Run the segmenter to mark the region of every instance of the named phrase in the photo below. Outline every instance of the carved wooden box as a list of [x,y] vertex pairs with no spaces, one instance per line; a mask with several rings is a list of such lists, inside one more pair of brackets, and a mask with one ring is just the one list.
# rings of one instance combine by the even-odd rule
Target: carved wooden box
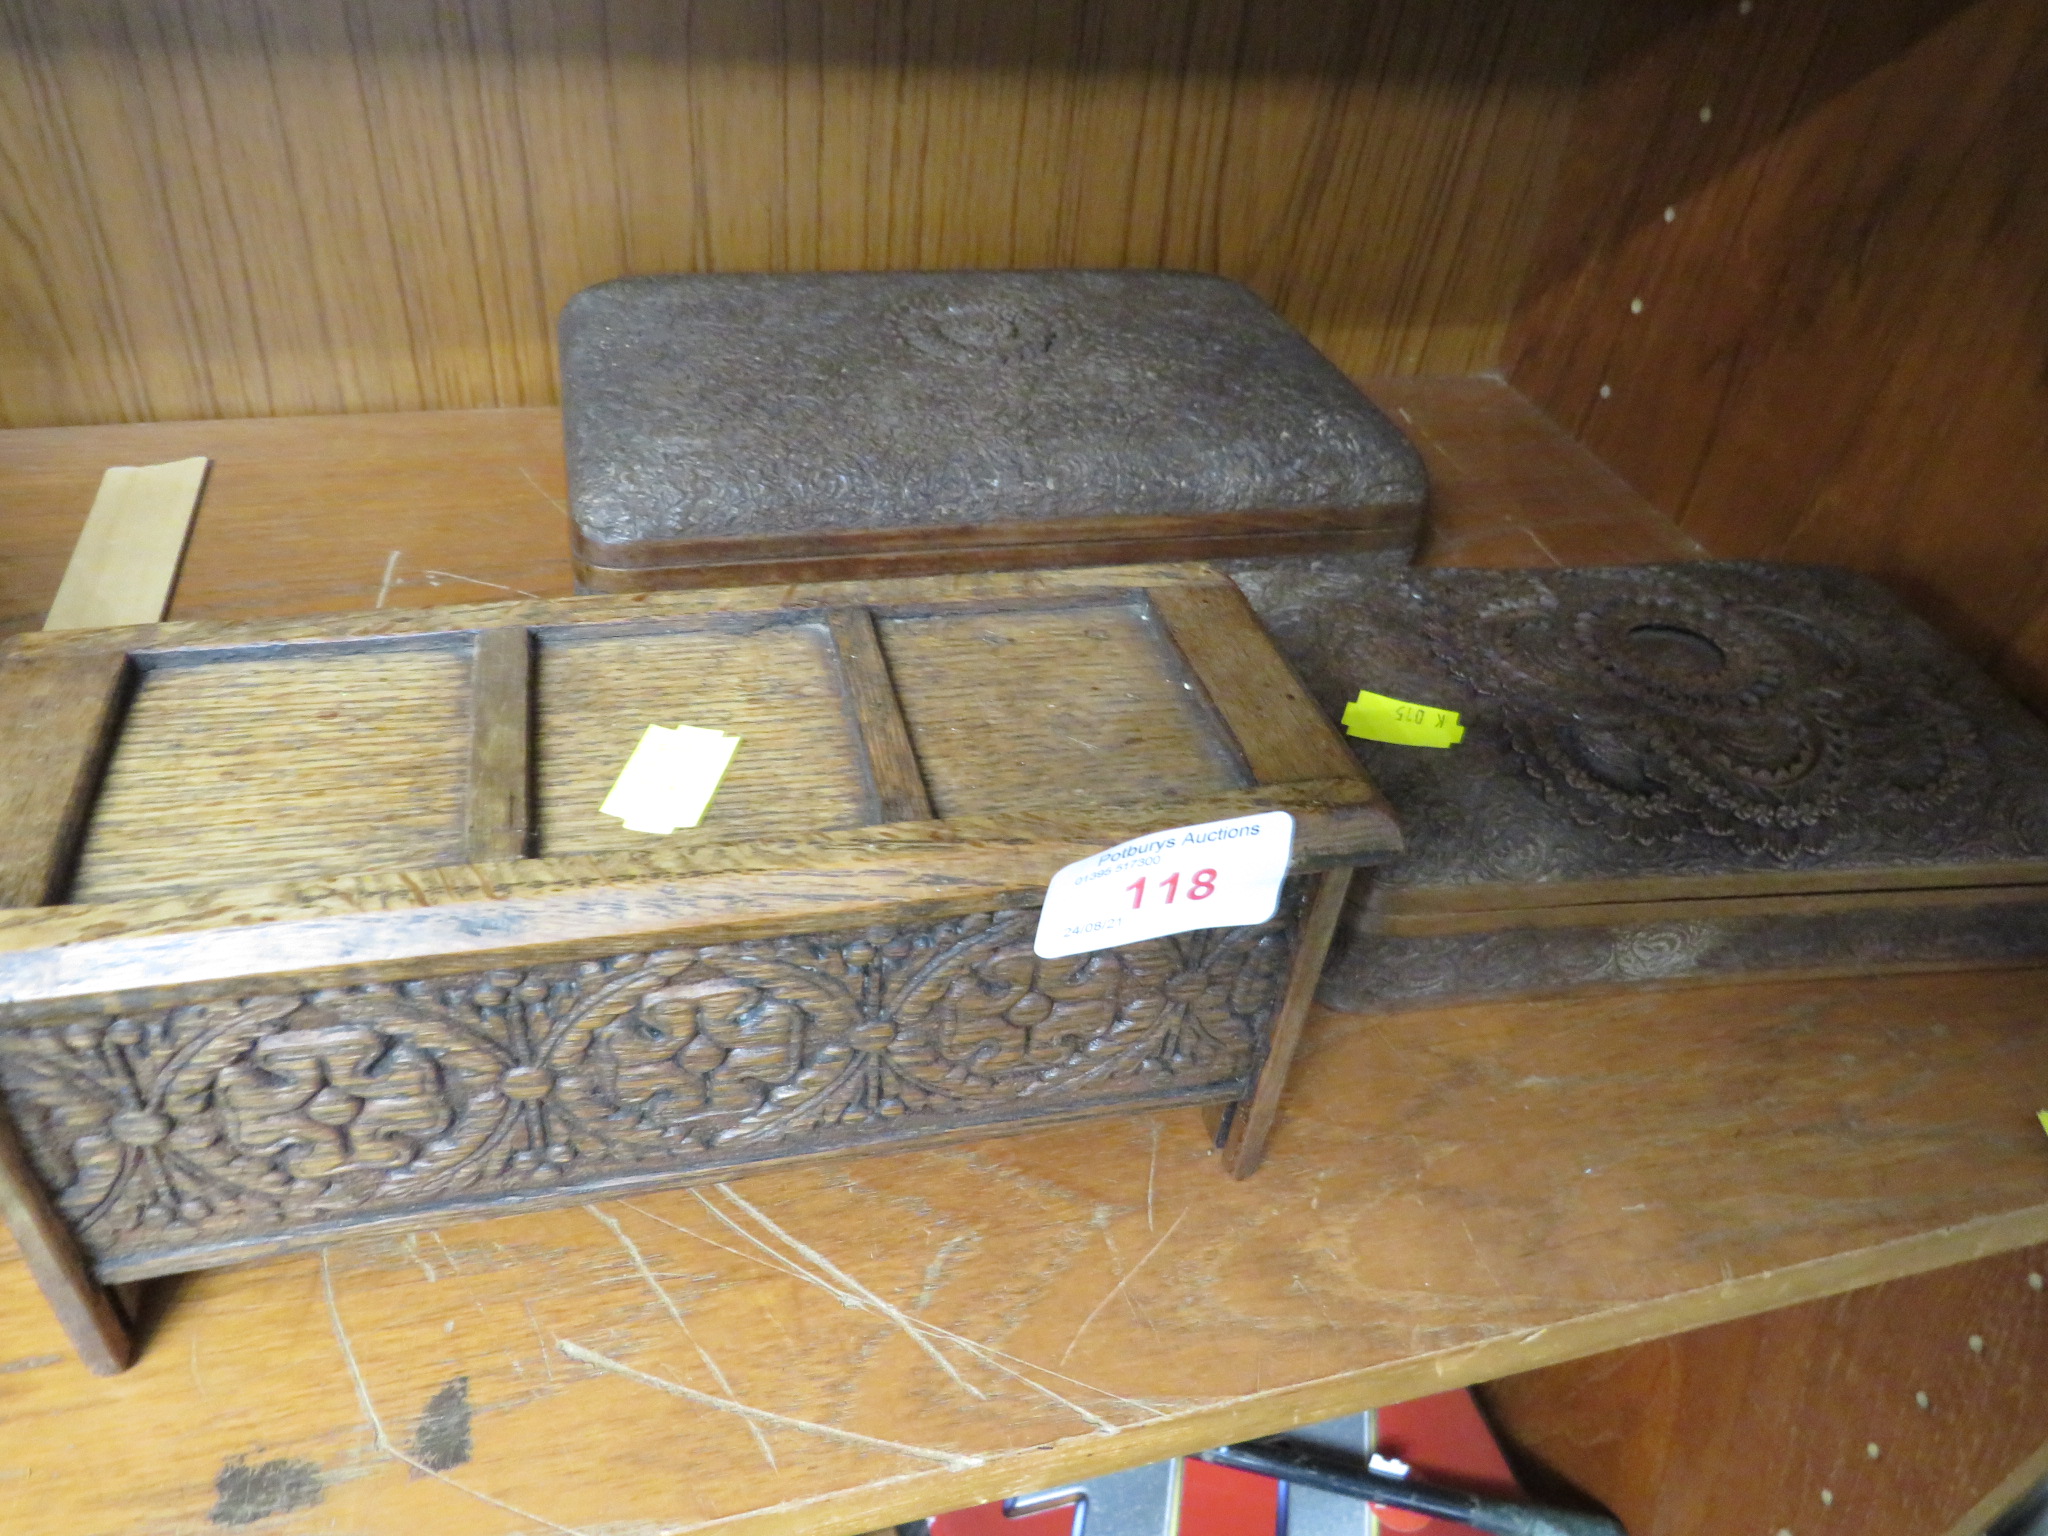
[[[6,1149],[9,1216],[86,1349],[118,1365],[118,1322],[93,1288],[390,1227],[741,1173],[751,1168],[1175,1103],[1227,1105],[1226,1162],[1240,1173],[1254,1164],[1351,870],[1399,846],[1383,804],[1225,580],[1202,567],[1143,567],[508,604],[231,626],[179,624],[19,637],[0,651],[0,733],[7,759],[0,836],[0,1084],[19,1144]],[[1049,962],[1034,955],[1035,907],[1056,868],[1138,833],[1267,808],[1296,817],[1293,874],[1275,919]],[[597,807],[645,725],[681,722],[745,738],[703,825],[662,838],[628,831]]]
[[1550,571],[1449,570],[1397,572],[1332,561],[1240,575],[1282,648],[1329,711],[1364,689],[1462,711],[1465,740],[1448,750],[1353,743],[1400,817],[1409,849],[1348,912],[1324,978],[1323,998],[1337,1007],[1374,1008],[1478,994],[2004,964],[2048,957],[2048,729],[1876,583],[1837,569],[1730,561]]
[[561,331],[565,434],[576,568],[581,590],[613,592],[754,582],[1413,547],[1427,494],[1421,460],[1402,435],[1311,343],[1241,284],[1210,276],[1157,270],[664,275],[607,282],[577,295],[564,310]]

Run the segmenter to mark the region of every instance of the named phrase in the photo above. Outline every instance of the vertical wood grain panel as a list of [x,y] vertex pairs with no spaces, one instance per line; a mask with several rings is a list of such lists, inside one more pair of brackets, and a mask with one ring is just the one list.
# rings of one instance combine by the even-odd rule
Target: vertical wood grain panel
[[532,842],[533,647],[530,631],[521,626],[479,630],[472,651],[469,695],[470,747],[464,794],[463,857],[471,862],[528,858]]
[[1700,1536],[1704,1533],[1793,1531],[1804,1536],[1979,1536],[1983,1525],[1962,1518],[2048,1441],[2048,1250],[2038,1246],[1508,1378],[1482,1389],[1489,1411],[1526,1454],[1608,1505],[1634,1536]]
[[1472,371],[1494,362],[1605,1],[1480,0],[1449,7],[1412,0],[1178,0],[779,0],[356,0],[320,7],[279,0],[84,0],[61,7],[0,3],[0,423],[14,425],[543,403],[553,397],[554,313],[577,288],[624,273],[676,270],[1165,264],[1246,279],[1352,372]]
[[1997,667],[2038,706],[2048,705],[2048,191],[2048,10],[2035,0],[1898,0],[1704,5],[1687,1],[1632,11],[1601,51],[1508,348],[1511,378],[1715,554],[1845,563],[1884,579]]

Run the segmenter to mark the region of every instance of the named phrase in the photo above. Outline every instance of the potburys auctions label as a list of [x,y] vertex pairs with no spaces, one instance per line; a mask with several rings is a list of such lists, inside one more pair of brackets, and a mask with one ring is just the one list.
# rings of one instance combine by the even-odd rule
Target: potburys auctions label
[[1060,869],[1048,886],[1033,947],[1038,957],[1060,958],[1201,928],[1246,926],[1265,922],[1275,913],[1291,850],[1293,818],[1286,812],[1265,813],[1165,830],[1128,841]]

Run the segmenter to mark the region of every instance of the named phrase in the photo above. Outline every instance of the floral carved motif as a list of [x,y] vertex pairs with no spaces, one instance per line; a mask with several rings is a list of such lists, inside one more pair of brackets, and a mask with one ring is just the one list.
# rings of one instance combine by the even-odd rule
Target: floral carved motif
[[1979,813],[1989,782],[1985,756],[1968,711],[1948,697],[1940,677],[1893,666],[1883,632],[1861,633],[1846,613],[1825,624],[1774,603],[1609,581],[1603,589],[1564,602],[1538,582],[1457,612],[1431,611],[1425,624],[1440,663],[1498,709],[1514,753],[1545,794],[1583,825],[1642,844],[1720,838],[1749,853],[1784,859],[1826,851],[1844,819],[1941,826]]
[[1268,926],[1196,932],[1065,960],[1040,960],[1030,948],[1036,912],[985,913],[924,926],[781,938],[455,977],[231,1000],[0,1030],[0,1083],[37,1164],[89,1253],[115,1263],[310,1223],[372,1217],[482,1197],[558,1191],[626,1176],[693,1172],[778,1155],[1245,1082],[1286,975],[1290,905]]

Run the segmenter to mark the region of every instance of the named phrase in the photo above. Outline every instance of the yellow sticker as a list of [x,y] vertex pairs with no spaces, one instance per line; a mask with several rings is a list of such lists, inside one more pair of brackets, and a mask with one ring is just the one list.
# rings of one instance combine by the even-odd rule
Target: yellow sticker
[[1461,741],[1464,731],[1457,712],[1391,698],[1362,690],[1354,702],[1346,706],[1341,719],[1348,734],[1364,739],[1411,746],[1447,748]]
[[679,725],[673,728],[648,725],[600,809],[600,814],[620,819],[628,830],[661,836],[700,823],[742,739],[714,730]]
[[2036,1112],[2042,1126],[2044,1133],[2048,1133],[2048,1109],[2043,1109]]

